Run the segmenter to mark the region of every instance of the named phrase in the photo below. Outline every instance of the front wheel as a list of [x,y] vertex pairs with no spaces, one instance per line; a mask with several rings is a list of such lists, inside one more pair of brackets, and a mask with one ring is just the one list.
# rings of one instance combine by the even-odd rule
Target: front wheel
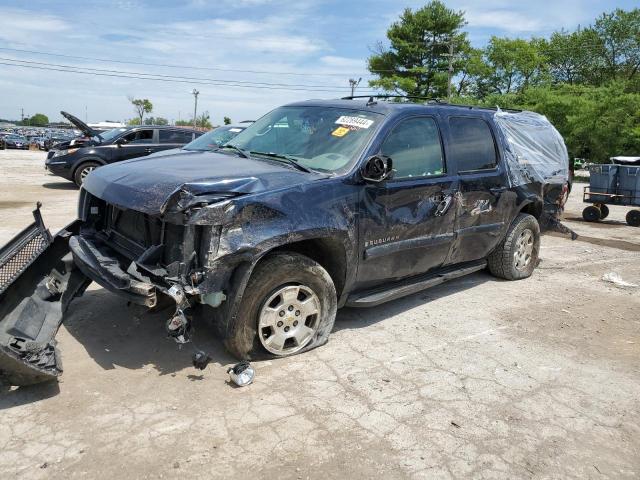
[[240,359],[247,360],[263,357],[283,357],[306,351],[326,343],[335,321],[337,306],[337,297],[335,287],[329,274],[321,265],[307,257],[293,252],[283,252],[270,255],[258,264],[247,285],[238,314],[230,326],[224,344],[232,354]]
[[74,174],[74,181],[78,187],[81,187],[85,179],[90,173],[101,165],[97,162],[90,161],[81,164],[76,170]]
[[488,257],[488,264],[489,270],[494,276],[509,280],[516,280],[530,277],[538,263],[540,243],[540,228],[536,218],[528,214],[519,214],[510,227],[504,239]]

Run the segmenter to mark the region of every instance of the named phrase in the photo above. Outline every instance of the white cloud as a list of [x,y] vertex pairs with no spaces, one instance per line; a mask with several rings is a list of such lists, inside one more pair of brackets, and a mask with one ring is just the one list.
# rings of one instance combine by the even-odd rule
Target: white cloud
[[519,12],[507,10],[485,10],[481,11],[475,10],[466,10],[466,18],[470,27],[492,28],[512,32],[533,32],[538,31],[544,27],[538,16],[527,15]]
[[4,8],[0,8],[0,38],[8,42],[21,41],[32,41],[53,34],[57,34],[69,29],[71,25],[59,17],[52,15],[36,13],[30,11]]

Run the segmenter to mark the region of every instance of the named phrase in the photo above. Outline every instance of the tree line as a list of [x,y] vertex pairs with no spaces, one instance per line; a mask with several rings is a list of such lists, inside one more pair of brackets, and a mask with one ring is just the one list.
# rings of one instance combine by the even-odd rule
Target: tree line
[[389,46],[379,43],[368,61],[369,70],[376,78],[369,84],[389,93],[441,99],[449,97],[452,103],[533,110],[546,115],[564,136],[571,156],[602,162],[614,155],[640,155],[640,9],[625,10],[619,9],[601,14],[592,24],[572,31],[563,30],[555,32],[547,38],[513,38],[493,36],[483,48],[474,48],[467,37],[465,12],[451,9],[439,0],[433,0],[418,10],[406,9],[387,31]]

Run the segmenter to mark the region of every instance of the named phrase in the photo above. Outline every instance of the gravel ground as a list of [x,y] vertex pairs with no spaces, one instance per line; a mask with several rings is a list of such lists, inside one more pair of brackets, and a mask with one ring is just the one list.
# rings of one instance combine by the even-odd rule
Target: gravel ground
[[[582,235],[577,242],[546,234],[542,242],[542,264],[531,279],[505,283],[482,272],[374,309],[340,311],[329,344],[306,354],[281,360],[256,363],[256,382],[241,390],[226,383],[225,367],[232,361],[209,331],[199,328],[197,346],[215,351],[213,363],[203,373],[190,367],[191,346],[180,350],[163,333],[163,314],[149,315],[127,307],[126,302],[94,286],[75,304],[58,337],[64,357],[65,371],[59,384],[0,390],[0,478],[316,478],[630,478],[640,478],[640,288],[623,288],[601,280],[605,273],[616,272],[626,281],[640,285],[640,230],[624,225],[625,208],[612,208],[610,219],[598,225],[581,222],[581,186],[577,184],[569,204],[566,224]],[[4,242],[29,222],[33,202],[42,200],[45,220],[53,232],[74,218],[77,189],[43,170],[44,153],[0,151],[0,242]]]

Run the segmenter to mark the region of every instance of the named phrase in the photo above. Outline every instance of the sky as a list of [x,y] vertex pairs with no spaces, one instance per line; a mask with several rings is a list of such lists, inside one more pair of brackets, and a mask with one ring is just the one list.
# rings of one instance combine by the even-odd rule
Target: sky
[[[192,118],[194,105],[193,88],[199,91],[198,112],[208,111],[213,124],[221,123],[225,115],[236,121],[258,118],[278,105],[311,98],[334,98],[350,94],[348,78],[364,78],[357,91],[368,93],[366,60],[377,43],[385,40],[386,29],[406,7],[419,8],[427,2],[408,0],[92,0],[75,1],[57,0],[0,0],[0,118],[20,119],[22,108],[26,116],[44,112],[52,121],[62,119],[58,111],[65,110],[91,122],[108,120],[121,121],[135,116],[127,97],[149,98],[155,106],[152,115],[174,120]],[[468,37],[475,46],[483,46],[492,35],[528,38],[592,23],[602,12],[617,8],[630,9],[637,6],[637,0],[543,0],[520,2],[502,0],[444,1],[451,8],[466,11]],[[62,72],[70,66],[94,69],[101,76]],[[163,80],[190,77],[182,83],[136,78],[145,74],[164,75]],[[8,59],[18,60],[32,67],[45,67],[49,70],[2,65]]]

